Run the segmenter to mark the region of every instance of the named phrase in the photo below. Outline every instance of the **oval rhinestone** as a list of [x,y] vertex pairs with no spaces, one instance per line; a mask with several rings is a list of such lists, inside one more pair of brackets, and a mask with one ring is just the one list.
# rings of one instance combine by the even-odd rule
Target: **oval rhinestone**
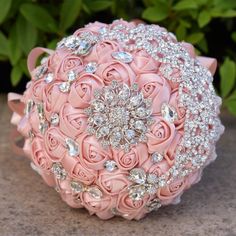
[[177,114],[174,108],[165,103],[163,104],[162,105],[161,110],[162,116],[164,119],[172,123],[176,120],[177,116]]
[[127,52],[122,51],[120,52],[114,52],[112,53],[112,57],[115,59],[125,63],[129,63],[132,62],[133,58],[131,54]]
[[104,165],[105,169],[110,172],[115,171],[113,170],[117,169],[117,166],[115,161],[113,160],[109,160],[105,162]]
[[144,184],[146,181],[146,174],[144,170],[140,168],[135,168],[130,171],[129,179],[134,182],[140,184]]
[[71,181],[70,185],[72,190],[76,193],[80,193],[84,191],[85,189],[85,187],[83,183],[75,181]]
[[68,150],[69,155],[72,157],[76,157],[79,153],[78,145],[71,139],[70,138],[66,138],[66,146]]
[[101,199],[103,195],[102,191],[97,187],[95,186],[90,187],[87,191],[93,198],[97,199]]
[[146,188],[142,185],[134,185],[130,187],[129,190],[129,194],[130,198],[134,201],[142,200],[145,195],[146,191]]

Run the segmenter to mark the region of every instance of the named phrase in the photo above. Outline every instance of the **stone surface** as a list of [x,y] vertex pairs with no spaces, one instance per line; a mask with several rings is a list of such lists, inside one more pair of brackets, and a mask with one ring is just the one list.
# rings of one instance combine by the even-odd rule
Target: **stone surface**
[[222,117],[223,122],[226,127],[226,131],[217,145],[218,159],[205,170],[201,182],[194,186],[183,195],[180,205],[165,207],[156,212],[150,213],[147,217],[140,221],[129,221],[117,217],[107,221],[103,221],[94,216],[89,216],[85,209],[72,209],[64,203],[54,189],[48,187],[38,175],[31,169],[29,160],[13,153],[9,143],[9,133],[12,127],[9,122],[11,114],[6,105],[6,96],[0,96],[0,167],[0,236],[44,235],[67,236],[82,235],[80,236],[95,235],[109,236],[118,235],[126,236],[141,235],[149,236],[155,235],[162,236],[236,236],[236,160],[235,156],[236,148],[235,144],[236,136],[236,119],[226,114]]

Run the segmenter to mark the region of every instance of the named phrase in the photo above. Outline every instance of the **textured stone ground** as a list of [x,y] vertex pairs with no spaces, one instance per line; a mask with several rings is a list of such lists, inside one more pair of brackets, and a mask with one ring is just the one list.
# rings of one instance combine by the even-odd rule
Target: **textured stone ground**
[[6,97],[0,95],[0,236],[20,236],[31,235],[36,236],[41,235],[70,236],[77,235],[81,236],[94,235],[110,236],[115,235],[130,236],[134,235],[183,236],[206,236],[210,235],[219,236],[236,236],[236,125],[236,119],[224,114],[222,118],[223,122],[226,127],[226,131],[217,146],[218,159],[205,170],[202,181],[184,194],[179,205],[162,208],[159,212],[152,213],[139,222],[135,221],[127,221],[117,217],[107,221],[103,221],[94,216],[90,217],[86,211],[79,209],[77,210],[69,208],[65,203],[61,201],[56,191],[46,186],[38,175],[32,171],[26,158],[17,156],[11,151],[8,134],[11,127],[9,123],[10,113],[6,105]]

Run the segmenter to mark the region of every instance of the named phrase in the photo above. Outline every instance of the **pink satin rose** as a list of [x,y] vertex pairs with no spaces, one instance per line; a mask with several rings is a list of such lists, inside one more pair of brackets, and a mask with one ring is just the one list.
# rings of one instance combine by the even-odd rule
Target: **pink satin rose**
[[116,208],[119,214],[121,214],[124,218],[129,219],[129,220],[134,219],[138,220],[144,217],[147,211],[145,206],[148,201],[149,197],[148,195],[143,198],[142,200],[134,201],[129,197],[129,192],[126,190],[125,190],[121,192],[120,193],[118,197]]
[[177,118],[174,122],[175,125],[177,130],[181,130],[183,134],[184,130],[184,124],[185,120],[186,110],[184,107],[180,107],[178,102],[179,100],[179,95],[178,90],[177,88],[172,91],[169,103],[175,109],[177,113]]
[[85,114],[83,109],[77,109],[72,107],[69,103],[65,103],[61,109],[60,112],[60,120],[59,125],[60,129],[65,135],[75,139],[81,134],[84,132],[87,126],[87,118]]
[[33,81],[32,80],[32,84],[30,86],[29,91],[30,95],[30,99],[31,99],[36,102],[41,102],[43,99],[43,92],[46,87],[46,82],[45,84],[44,80],[40,79],[39,80]]
[[114,80],[118,81],[120,83],[125,83],[130,86],[131,85],[133,84],[136,78],[135,74],[128,64],[126,64],[119,61],[114,60],[103,64],[99,66],[96,72],[96,73],[99,77],[103,79],[105,85],[108,85]]
[[84,68],[83,61],[79,56],[68,54],[62,58],[55,71],[55,76],[57,79],[67,81],[68,77],[68,72],[73,70],[76,74],[79,74]]
[[59,112],[61,108],[67,100],[68,96],[68,94],[64,93],[59,90],[59,87],[60,83],[54,83],[45,87],[45,88],[43,91],[44,110],[46,116],[49,121],[50,119],[52,114],[55,113],[59,113]]
[[157,117],[156,115],[155,119],[155,123],[150,127],[150,130],[147,134],[148,140],[147,144],[149,152],[152,153],[156,152],[163,153],[168,149],[175,137],[176,132],[174,124],[171,123],[165,120],[161,117]]
[[130,184],[130,182],[127,177],[128,177],[128,172],[127,172],[119,169],[112,172],[111,172],[104,170],[100,171],[99,174],[97,182],[98,186],[100,187],[102,191],[109,195],[113,195],[111,196],[117,195],[123,190],[127,188]]
[[94,136],[89,136],[89,135],[85,133],[85,134],[81,136],[78,140],[78,141],[80,148],[80,161],[83,166],[96,170],[99,170],[104,169],[104,162],[112,158],[112,154],[110,150],[111,149],[104,149]]
[[87,192],[83,192],[80,196],[81,200],[81,204],[89,211],[90,215],[95,214],[101,218],[102,219],[108,219],[113,217],[114,216],[111,211],[112,205],[114,205],[115,200],[114,197],[112,197],[108,195],[103,196],[101,199],[97,199],[93,197]]
[[134,168],[134,167],[141,166],[143,162],[145,162],[148,158],[148,152],[146,144],[140,143],[138,145],[134,146],[133,145],[128,153],[126,153],[122,150],[113,150],[113,157],[116,162],[119,169],[124,170],[130,170]]
[[136,74],[136,75],[148,73],[157,73],[158,67],[159,67],[159,63],[157,62],[152,58],[150,58],[150,57],[145,51],[141,50],[134,53],[133,57],[133,61],[130,64],[131,67]]
[[62,134],[58,128],[54,127],[51,127],[45,132],[44,137],[44,144],[46,152],[51,160],[54,161],[59,161],[63,158],[66,153],[67,149],[66,150],[65,139],[66,137]]
[[170,97],[171,91],[170,85],[169,85],[168,81],[164,78],[152,73],[147,73],[149,74],[142,74],[136,78],[139,86],[139,88],[142,92],[145,98],[149,98],[152,99],[152,110],[154,115],[161,112],[161,106],[164,102],[168,103]]
[[87,56],[86,56],[84,60],[87,62],[97,62],[100,66],[100,64],[108,62],[112,60],[113,60],[112,53],[113,52],[120,51],[120,47],[118,43],[114,41],[106,40],[104,41],[98,42],[92,49],[91,53]]
[[97,89],[101,89],[104,85],[104,84],[101,78],[95,75],[86,73],[86,74],[81,75],[71,86],[71,88],[68,97],[68,101],[73,107],[82,109],[88,107],[90,102],[93,98],[94,92]]
[[150,155],[149,158],[142,166],[142,167],[145,171],[147,173],[154,174],[158,176],[160,176],[166,172],[170,167],[168,164],[168,162],[164,159],[161,161],[157,163],[153,163],[152,158]]
[[52,162],[51,160],[45,152],[44,142],[42,138],[38,137],[36,137],[32,140],[31,147],[32,159],[35,165],[39,167],[41,169],[46,170],[50,170],[51,166],[52,166]]

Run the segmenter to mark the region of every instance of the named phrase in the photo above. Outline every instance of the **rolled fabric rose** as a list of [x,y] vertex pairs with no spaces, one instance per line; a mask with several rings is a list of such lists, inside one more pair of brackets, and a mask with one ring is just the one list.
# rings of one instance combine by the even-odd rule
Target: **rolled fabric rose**
[[[216,159],[215,144],[224,130],[219,118],[221,99],[215,93],[212,82],[216,66],[215,59],[196,56],[193,45],[183,42],[178,42],[175,36],[160,26],[143,24],[139,21],[127,22],[123,20],[117,20],[109,24],[96,22],[79,29],[73,34],[61,40],[54,51],[38,47],[30,52],[27,63],[32,80],[28,82],[23,96],[10,93],[8,99],[9,106],[14,112],[11,121],[25,139],[23,150],[31,162],[31,166],[49,186],[55,188],[65,203],[74,208],[86,208],[90,214],[94,214],[105,220],[117,215],[129,220],[134,219],[139,220],[149,212],[159,209],[162,205],[177,204],[183,192],[199,181],[204,167]],[[36,67],[37,58],[44,53],[50,54],[41,60],[41,64]],[[19,151],[20,147],[15,144],[15,149]]]

